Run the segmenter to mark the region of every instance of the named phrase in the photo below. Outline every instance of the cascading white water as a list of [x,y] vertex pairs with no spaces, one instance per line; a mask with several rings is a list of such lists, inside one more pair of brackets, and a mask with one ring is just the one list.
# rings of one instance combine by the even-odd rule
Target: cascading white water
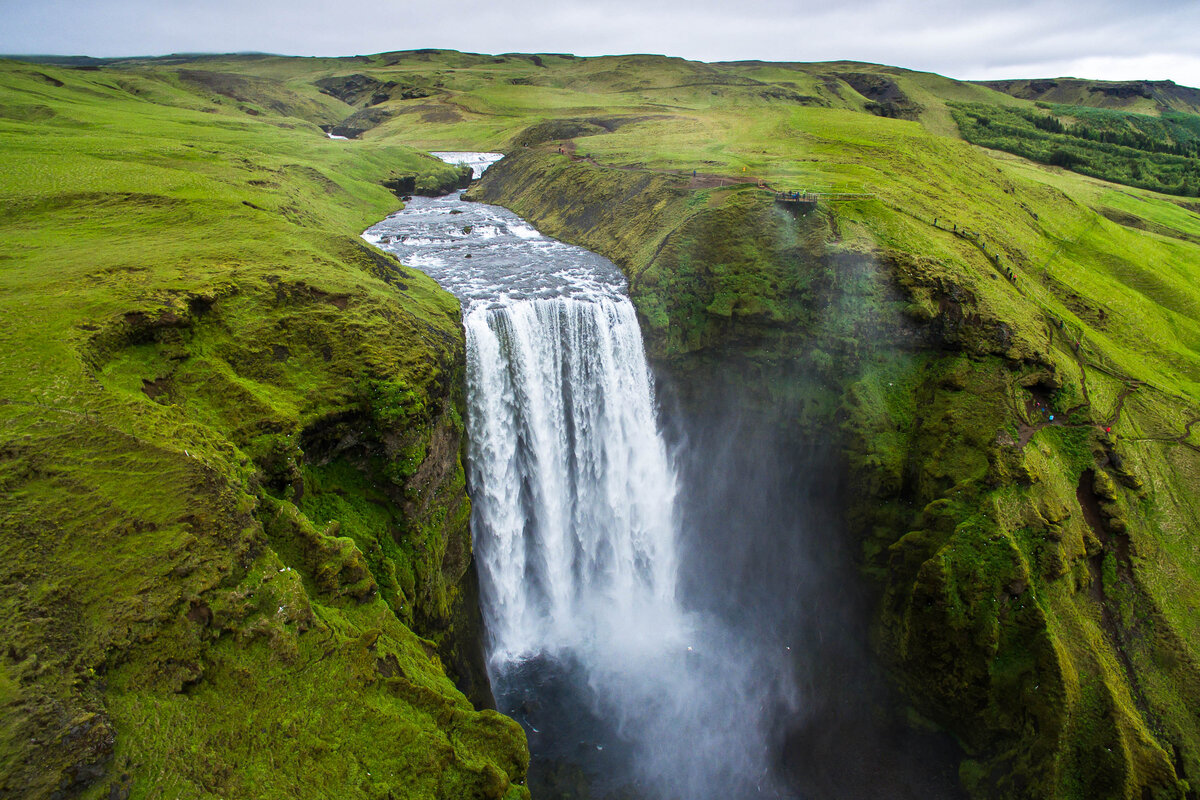
[[585,651],[645,638],[660,643],[680,638],[682,616],[675,602],[675,480],[655,418],[653,393],[635,313],[626,297],[525,299],[472,310],[466,317],[470,411],[470,468],[474,495],[475,525],[493,657],[500,662],[566,649]]
[[[613,264],[588,251],[545,238],[508,211],[450,197],[418,200],[363,235],[434,277],[462,301],[467,344],[469,463],[474,535],[488,636],[489,670],[501,709],[521,719],[530,733],[534,759],[564,759],[590,772],[594,796],[631,787],[645,799],[774,796],[765,709],[793,702],[780,647],[769,652],[719,620],[689,612],[677,597],[679,539],[676,476],[657,422],[653,386],[634,309],[625,293],[625,280]],[[480,172],[496,158],[481,154],[438,154]]]
[[[598,716],[610,721],[626,747],[639,787],[651,797],[710,798],[768,787],[766,746],[755,702],[777,687],[766,686],[752,650],[722,627],[686,612],[676,600],[676,478],[655,418],[653,391],[634,310],[626,297],[521,299],[472,309],[466,316],[471,484],[493,678],[502,691],[525,679],[522,665],[548,661],[577,665]],[[596,748],[603,749],[606,736],[589,731]]]

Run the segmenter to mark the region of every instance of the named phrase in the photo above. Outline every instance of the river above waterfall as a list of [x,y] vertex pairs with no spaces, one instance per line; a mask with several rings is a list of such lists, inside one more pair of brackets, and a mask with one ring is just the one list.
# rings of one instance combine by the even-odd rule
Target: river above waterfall
[[363,238],[395,254],[405,264],[429,274],[463,303],[465,315],[479,303],[496,304],[529,299],[564,297],[592,298],[625,296],[625,279],[615,265],[597,254],[544,236],[519,217],[500,207],[464,202],[458,193],[435,198],[414,197],[403,210],[372,227]]

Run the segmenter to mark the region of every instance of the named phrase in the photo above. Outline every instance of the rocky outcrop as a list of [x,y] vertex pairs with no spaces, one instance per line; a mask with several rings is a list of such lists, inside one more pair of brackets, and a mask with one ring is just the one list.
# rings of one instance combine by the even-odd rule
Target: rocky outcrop
[[378,105],[392,99],[406,100],[428,97],[434,93],[432,88],[418,85],[406,84],[395,81],[381,81],[362,74],[354,74],[346,76],[335,76],[314,81],[314,85],[323,93],[333,97],[349,105],[363,104],[367,106]]
[[910,99],[892,78],[881,74],[860,72],[835,72],[836,77],[848,84],[868,101],[864,109],[876,115],[900,119],[916,120],[924,109],[921,105]]
[[1104,81],[1069,78],[1049,79],[979,81],[982,85],[1019,98],[1046,102],[1107,108],[1135,108],[1148,105],[1193,114],[1200,112],[1200,89],[1178,85],[1169,80],[1161,81],[1138,80],[1134,81]]
[[350,106],[360,106],[357,111],[334,125],[325,127],[328,133],[353,139],[391,119],[399,110],[383,106],[393,100],[408,100],[432,97],[437,90],[432,86],[394,81],[382,81],[359,73],[350,75],[322,78],[313,83],[322,93],[335,98]]
[[449,179],[442,177],[436,178],[431,180],[431,176],[424,174],[414,174],[395,177],[384,181],[383,185],[394,193],[398,198],[407,198],[412,195],[419,195],[435,197],[443,195],[456,189],[466,188],[470,184],[472,177],[472,171],[470,167],[464,166],[458,169],[458,175]]
[[356,112],[332,127],[329,132],[334,135],[354,139],[391,118],[392,113],[385,108],[369,107]]

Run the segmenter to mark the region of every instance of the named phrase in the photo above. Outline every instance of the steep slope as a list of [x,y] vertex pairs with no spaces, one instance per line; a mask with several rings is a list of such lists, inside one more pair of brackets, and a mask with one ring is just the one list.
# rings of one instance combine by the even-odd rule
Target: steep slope
[[172,72],[77,70],[0,64],[0,136],[3,140],[0,399],[0,640],[0,786],[7,797],[520,797],[527,757],[521,729],[493,711],[477,711],[446,677],[442,659],[455,659],[465,686],[472,677],[470,544],[462,462],[462,343],[457,304],[429,280],[364,245],[356,234],[398,204],[383,182],[446,190],[462,181],[462,172],[398,145],[348,149],[302,118],[318,106],[301,97],[295,107],[264,102],[261,92],[291,103],[294,97],[258,79],[214,82]]

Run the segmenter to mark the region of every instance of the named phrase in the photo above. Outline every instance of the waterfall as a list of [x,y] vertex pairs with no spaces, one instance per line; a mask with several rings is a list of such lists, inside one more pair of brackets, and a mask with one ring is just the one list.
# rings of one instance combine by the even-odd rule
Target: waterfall
[[471,486],[474,498],[474,526],[493,659],[502,662],[538,654],[588,651],[648,637],[678,637],[681,614],[675,603],[675,478],[655,419],[653,391],[635,313],[627,298],[559,298],[520,301],[472,310],[465,319],[467,341]]
[[[657,800],[779,796],[771,777],[770,708],[792,707],[785,648],[777,639],[690,608],[682,596],[677,474],[658,424],[654,388],[634,310],[616,265],[593,253],[545,237],[508,211],[451,197],[419,198],[363,235],[429,274],[462,300],[467,351],[469,480],[473,506],[472,526],[488,643],[488,669],[500,710],[523,722],[534,754],[530,783],[564,765],[586,771],[590,796],[628,795]],[[482,171],[495,155],[440,154]]]
[[649,797],[712,798],[772,791],[761,711],[779,669],[763,669],[755,647],[715,621],[685,611],[676,600],[676,478],[656,422],[653,389],[634,310],[626,296],[531,299],[476,306],[465,318],[468,358],[470,465],[476,548],[480,566],[492,679],[510,712],[521,709],[525,687],[545,685],[545,672],[568,671],[573,694],[590,698],[591,712],[612,727],[610,734],[598,733],[590,724],[555,732],[558,739],[585,737],[596,750],[624,745],[623,768]]

